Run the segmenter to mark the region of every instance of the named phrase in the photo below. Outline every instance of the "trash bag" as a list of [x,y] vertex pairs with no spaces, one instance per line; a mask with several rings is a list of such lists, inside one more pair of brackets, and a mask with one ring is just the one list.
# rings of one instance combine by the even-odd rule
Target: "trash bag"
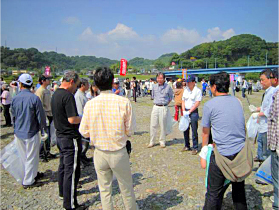
[[53,120],[50,126],[50,132],[51,142],[51,146],[53,146],[57,145],[56,132],[56,130],[54,126],[54,123]]
[[183,132],[187,130],[189,126],[190,120],[189,121],[189,116],[182,116],[179,123],[179,130]]
[[271,156],[269,156],[262,164],[257,171],[256,174],[257,179],[258,179],[263,182],[268,184],[272,184],[273,183],[272,179],[271,170]]
[[247,132],[248,137],[251,138],[255,138],[257,134],[259,126],[259,124],[257,122],[257,118],[253,118],[252,114],[246,124]]
[[18,183],[22,184],[24,176],[24,165],[22,161],[19,156],[18,151],[16,147],[16,143],[14,142],[17,140],[15,140],[10,143],[3,149],[1,151],[0,158],[0,162],[7,171],[15,178]]

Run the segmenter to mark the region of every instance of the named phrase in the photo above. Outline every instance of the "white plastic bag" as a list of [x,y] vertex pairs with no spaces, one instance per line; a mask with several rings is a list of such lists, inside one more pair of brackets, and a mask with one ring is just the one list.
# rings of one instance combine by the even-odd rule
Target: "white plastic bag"
[[56,132],[56,130],[54,126],[54,123],[53,120],[50,126],[50,130],[51,142],[51,146],[53,146],[57,145]]
[[1,151],[0,162],[7,171],[15,178],[18,183],[22,184],[22,183],[24,176],[24,165],[21,160],[18,153],[18,149],[17,151],[15,140],[10,143],[3,149]]
[[271,170],[271,156],[269,156],[262,164],[257,171],[256,174],[257,179],[258,179],[263,182],[268,184],[272,184],[273,183],[272,179]]
[[248,137],[251,138],[255,138],[257,134],[259,126],[259,124],[257,122],[257,118],[253,118],[252,114],[246,124],[247,132]]
[[189,126],[189,116],[185,116],[185,115],[181,117],[179,124],[179,130],[183,132],[187,130]]

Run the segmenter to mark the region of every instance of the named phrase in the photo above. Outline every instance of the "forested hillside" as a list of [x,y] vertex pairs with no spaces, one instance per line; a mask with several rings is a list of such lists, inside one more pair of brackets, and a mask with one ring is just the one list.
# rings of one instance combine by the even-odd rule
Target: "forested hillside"
[[[206,64],[208,68],[215,68],[215,58],[216,60],[216,67],[228,67],[243,66],[247,66],[249,60],[249,66],[260,66],[266,64],[266,56],[267,58],[267,65],[278,65],[278,43],[269,43],[257,36],[248,34],[243,34],[241,35],[235,36],[227,40],[215,42],[201,44],[190,49],[180,55],[174,54],[169,63],[174,62],[180,66],[182,61],[183,68],[192,68],[193,66],[196,68],[206,68]],[[196,58],[196,61],[189,59],[192,57]]]
[[[258,66],[266,64],[266,56],[268,65],[278,65],[278,43],[270,43],[254,35],[246,34],[235,36],[227,40],[200,44],[185,52],[179,55],[175,53],[164,54],[155,60],[146,59],[137,57],[130,60],[128,62],[129,67],[135,70],[139,70],[143,68],[147,70],[154,68],[161,69],[169,67],[173,61],[180,69],[181,63],[183,68],[214,68],[216,63],[216,67],[248,66],[248,61],[250,66]],[[16,68],[21,69],[27,69],[35,71],[41,71],[46,65],[50,66],[52,70],[56,72],[68,69],[73,69],[77,71],[96,68],[96,67],[105,65],[110,67],[116,72],[119,67],[119,61],[105,58],[98,58],[94,56],[67,56],[63,54],[54,52],[40,52],[35,48],[23,49],[21,48],[12,50],[1,46],[1,69],[12,69]],[[191,59],[193,56],[195,60]]]

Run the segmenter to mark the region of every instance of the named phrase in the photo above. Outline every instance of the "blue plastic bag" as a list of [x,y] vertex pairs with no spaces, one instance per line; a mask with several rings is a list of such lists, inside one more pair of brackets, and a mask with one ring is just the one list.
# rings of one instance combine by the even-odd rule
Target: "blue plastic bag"
[[256,174],[257,179],[259,179],[259,180],[268,184],[272,184],[273,183],[272,179],[271,170],[271,156],[269,156],[262,164],[257,171]]

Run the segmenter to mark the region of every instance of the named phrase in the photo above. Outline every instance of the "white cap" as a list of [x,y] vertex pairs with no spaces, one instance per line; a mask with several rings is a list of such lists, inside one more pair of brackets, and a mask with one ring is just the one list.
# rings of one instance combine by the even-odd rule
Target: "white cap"
[[19,77],[18,81],[26,85],[32,85],[33,81],[32,77],[28,74],[23,74]]
[[119,83],[119,79],[118,78],[114,78],[114,83]]

